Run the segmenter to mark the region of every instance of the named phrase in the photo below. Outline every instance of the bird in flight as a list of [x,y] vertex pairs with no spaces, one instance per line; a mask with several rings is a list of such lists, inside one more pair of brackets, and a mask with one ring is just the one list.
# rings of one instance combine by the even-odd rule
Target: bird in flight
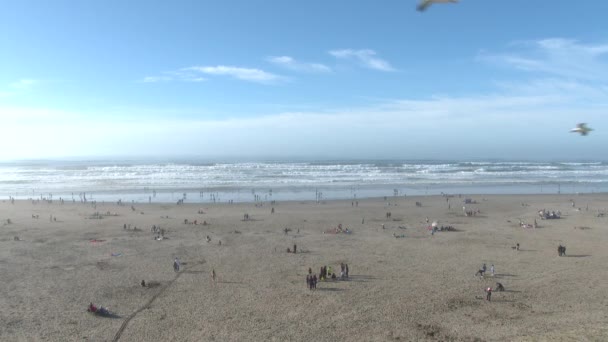
[[571,129],[570,132],[573,133],[580,133],[580,135],[584,136],[588,135],[588,133],[594,129],[587,127],[587,124],[585,123],[580,123],[576,125],[576,128]]
[[418,11],[425,11],[431,4],[438,3],[456,3],[459,1],[457,0],[421,0],[418,5],[417,8]]

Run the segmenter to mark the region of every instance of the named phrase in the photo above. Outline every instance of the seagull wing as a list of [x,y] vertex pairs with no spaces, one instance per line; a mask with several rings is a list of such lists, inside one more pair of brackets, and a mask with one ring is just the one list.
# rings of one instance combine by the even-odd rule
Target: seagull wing
[[420,11],[424,11],[431,5],[432,1],[430,0],[423,0],[421,1],[420,1],[417,7],[417,10]]

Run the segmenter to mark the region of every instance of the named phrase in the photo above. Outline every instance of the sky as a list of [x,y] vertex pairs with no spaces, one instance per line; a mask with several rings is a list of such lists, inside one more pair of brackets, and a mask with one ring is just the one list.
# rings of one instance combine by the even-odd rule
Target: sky
[[[66,1],[0,0],[0,125],[2,141],[0,160],[129,157],[178,157],[272,159],[439,159],[606,160],[608,117],[608,1],[511,0],[507,1],[463,0],[456,4],[434,4],[425,12],[416,11],[417,0],[307,0],[244,0],[190,1],[112,0]],[[578,122],[587,122],[594,130],[587,138],[569,132]]]

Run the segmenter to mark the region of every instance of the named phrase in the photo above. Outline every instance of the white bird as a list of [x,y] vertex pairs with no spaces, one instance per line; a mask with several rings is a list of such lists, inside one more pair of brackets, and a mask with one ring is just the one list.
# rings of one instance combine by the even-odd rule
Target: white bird
[[570,130],[571,133],[579,133],[583,136],[589,135],[587,134],[594,129],[587,127],[587,124],[585,123],[579,123],[575,126],[577,127]]
[[431,4],[436,3],[458,3],[459,0],[421,0],[418,5],[417,8],[418,11],[425,11]]

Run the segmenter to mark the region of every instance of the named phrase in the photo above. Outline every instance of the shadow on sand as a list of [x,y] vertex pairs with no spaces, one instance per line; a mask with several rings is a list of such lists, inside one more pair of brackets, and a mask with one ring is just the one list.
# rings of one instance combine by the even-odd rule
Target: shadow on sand
[[103,314],[95,313],[96,314],[92,314],[96,317],[102,318],[115,319],[120,319],[123,317],[119,315],[114,313]]
[[340,292],[345,290],[341,288],[328,288],[320,287],[322,288],[317,288],[316,291],[333,292]]
[[507,273],[497,273],[496,272],[495,277],[515,277],[518,275]]
[[568,255],[565,257],[581,258],[587,257],[591,257],[591,255]]

